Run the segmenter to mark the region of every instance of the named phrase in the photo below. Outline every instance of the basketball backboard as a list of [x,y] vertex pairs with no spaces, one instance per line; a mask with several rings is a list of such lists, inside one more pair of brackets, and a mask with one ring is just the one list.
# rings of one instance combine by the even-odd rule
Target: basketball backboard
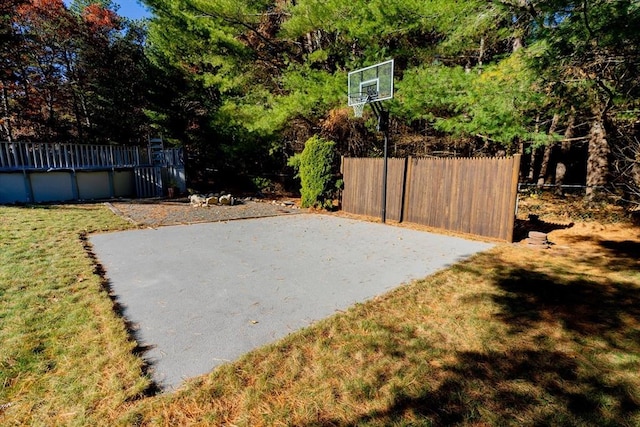
[[361,104],[381,101],[393,98],[394,86],[393,82],[394,66],[394,60],[392,59],[387,61],[350,72],[348,76],[348,87],[349,101],[348,105],[352,107]]

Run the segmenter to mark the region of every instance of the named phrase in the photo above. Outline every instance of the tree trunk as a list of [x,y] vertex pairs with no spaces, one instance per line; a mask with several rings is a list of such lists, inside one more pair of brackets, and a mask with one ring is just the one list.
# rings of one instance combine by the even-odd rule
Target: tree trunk
[[555,145],[555,141],[545,146],[542,159],[540,170],[538,175],[537,186],[540,187],[544,186],[548,168],[551,156],[552,151]]
[[515,35],[513,40],[512,47],[512,52],[514,53],[518,51],[524,47],[524,44],[521,36],[519,35]]
[[305,38],[305,44],[306,52],[308,53],[312,53],[313,51],[313,38],[311,33],[306,33]]
[[538,152],[538,149],[534,147],[531,148],[530,158],[529,169],[528,173],[527,178],[528,183],[532,183],[534,182],[535,170],[535,164]]
[[8,100],[8,92],[6,87],[4,83],[2,85],[2,95],[3,117],[1,128],[5,131],[3,132],[6,137],[6,142],[13,142],[13,135],[11,124],[11,115]]
[[638,200],[640,193],[640,152],[637,152],[634,161],[631,172],[632,176],[632,183],[633,193],[635,200]]
[[563,162],[568,154],[571,147],[571,140],[574,134],[575,116],[575,110],[572,106],[570,118],[568,120],[567,127],[565,132],[563,141],[561,143],[561,160],[557,163],[556,168],[555,182],[556,186],[556,195],[562,195],[563,193],[562,186],[564,183],[567,168]]
[[[538,177],[537,185],[540,187],[544,185],[552,152],[556,144],[556,142],[552,140],[545,147],[542,160],[540,171]],[[553,138],[559,119],[559,114],[554,114],[549,130],[549,135]]]
[[[516,27],[514,29],[512,47],[512,52],[516,52],[524,47],[523,34],[524,36],[524,29],[521,24],[516,24]],[[521,10],[527,8],[527,0],[517,0],[517,4]],[[514,21],[512,22],[517,22],[517,15],[513,16]]]
[[[538,149],[532,144],[530,156],[529,168],[527,176],[527,183],[534,183],[535,171],[535,164],[537,157],[538,153]],[[535,126],[534,131],[537,135],[539,132],[539,126],[540,118],[538,114],[535,120]]]
[[79,81],[71,61],[69,52],[65,51],[63,55],[67,72],[68,73],[67,77],[69,80],[68,88],[71,94],[75,119],[76,129],[79,141],[84,142],[84,135],[83,131],[82,120],[79,103],[78,94],[79,91],[76,87]]
[[481,37],[479,49],[478,62],[478,74],[481,74],[483,71],[483,62],[485,51],[485,41],[484,37]]
[[586,184],[587,185],[586,196],[588,200],[594,200],[599,192],[601,186],[603,186],[607,183],[609,172],[609,163],[610,147],[607,139],[607,135],[602,115],[598,114],[592,122],[589,137]]

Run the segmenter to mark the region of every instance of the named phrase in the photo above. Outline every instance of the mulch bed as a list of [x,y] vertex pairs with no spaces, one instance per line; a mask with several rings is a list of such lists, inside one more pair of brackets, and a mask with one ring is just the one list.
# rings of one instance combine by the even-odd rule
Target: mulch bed
[[169,200],[164,199],[119,201],[106,204],[113,212],[126,218],[132,222],[141,226],[153,227],[208,222],[212,222],[295,214],[308,212],[304,209],[299,209],[296,205],[284,206],[282,202],[275,203],[270,200],[260,201],[253,200],[241,202],[232,206],[193,207],[186,198]]

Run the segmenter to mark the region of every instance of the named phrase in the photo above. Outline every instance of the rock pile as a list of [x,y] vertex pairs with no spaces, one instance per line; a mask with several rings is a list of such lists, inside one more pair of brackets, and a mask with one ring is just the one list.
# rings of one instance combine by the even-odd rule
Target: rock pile
[[235,197],[230,194],[220,193],[211,193],[209,194],[191,194],[188,199],[192,207],[224,206],[232,206],[238,204],[244,204],[252,202],[267,203],[274,205],[291,209],[300,209],[293,200],[266,200],[262,198],[252,197],[239,198]]
[[232,205],[236,204],[237,200],[230,194],[207,194],[209,195],[192,194],[189,198],[190,204],[195,207],[200,207],[216,205]]
[[273,199],[272,204],[284,207],[286,207],[294,209],[299,209],[299,207],[295,205],[295,202],[291,201],[278,201],[274,200]]

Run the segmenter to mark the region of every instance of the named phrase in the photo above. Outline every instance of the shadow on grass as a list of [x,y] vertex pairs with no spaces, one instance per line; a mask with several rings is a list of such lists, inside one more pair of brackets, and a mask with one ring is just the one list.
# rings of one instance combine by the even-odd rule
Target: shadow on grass
[[100,205],[106,202],[117,201],[122,199],[94,199],[92,200],[77,200],[57,201],[35,202],[19,202],[11,204],[0,204],[0,206],[15,208],[35,210],[74,210],[72,209],[85,206]]
[[561,328],[572,333],[576,339],[583,337],[597,338],[605,341],[611,348],[640,349],[640,289],[630,284],[606,281],[603,283],[580,279],[564,281],[559,277],[554,277],[538,272],[517,268],[512,270],[508,269],[499,274],[498,286],[506,292],[494,298],[504,308],[500,316],[510,327],[513,333],[520,333],[544,323],[559,322]]
[[640,242],[629,240],[607,240],[589,235],[576,235],[574,236],[565,236],[564,239],[569,245],[578,245],[584,243],[591,243],[595,245],[595,249],[590,249],[584,250],[581,261],[590,265],[600,267],[604,267],[612,271],[623,271],[636,272],[640,271]]
[[[348,422],[332,421],[324,425],[490,425],[636,425],[640,419],[640,386],[636,379],[640,364],[640,289],[631,283],[617,282],[600,278],[589,280],[570,272],[544,273],[505,263],[495,273],[494,280],[497,292],[486,296],[498,304],[497,321],[505,323],[509,332],[506,337],[497,337],[495,347],[487,343],[489,350],[484,352],[462,351],[453,353],[455,361],[446,364],[432,374],[443,379],[437,383],[431,378],[416,379],[424,384],[418,391],[411,394],[402,390],[395,393],[389,406],[382,411],[373,411]],[[638,246],[624,242],[620,244],[603,243],[624,257],[635,256]],[[399,355],[409,353],[411,348],[398,348]]]
[[[143,344],[138,333],[138,326],[126,318],[125,309],[118,299],[107,276],[106,269],[99,261],[88,238],[88,233],[84,232],[79,235],[80,240],[87,255],[93,264],[94,268],[94,272],[100,279],[102,289],[107,295],[111,301],[113,310],[123,322],[129,336],[136,344],[132,352],[142,361],[141,368],[142,374],[149,379],[148,385],[144,393],[145,396],[153,396],[158,394],[162,391],[160,385],[153,380],[153,366],[145,357],[146,353],[156,347],[148,344]],[[136,400],[136,397],[131,398]]]
[[615,254],[619,256],[635,259],[636,260],[640,258],[640,242],[627,240],[623,241],[616,241],[604,240],[600,242],[601,246],[611,251]]
[[529,232],[534,231],[545,233],[549,233],[555,230],[565,229],[573,227],[574,223],[564,224],[547,222],[539,219],[540,218],[536,215],[529,214],[528,220],[516,219],[514,227],[514,235],[513,239],[515,243],[521,241],[528,237]]
[[459,352],[456,365],[446,366],[447,378],[434,390],[425,389],[419,396],[398,395],[392,405],[384,411],[375,411],[349,423],[335,422],[323,423],[330,425],[430,425],[439,426],[462,425],[632,425],[626,423],[639,409],[638,403],[628,390],[628,385],[621,381],[617,382],[606,381],[600,374],[579,373],[580,367],[573,357],[559,351],[515,351],[508,352],[491,352],[484,354],[473,352]]
[[616,271],[629,270],[637,272],[640,271],[640,242],[627,240],[621,241],[601,240],[599,243],[602,248],[606,249],[614,260],[609,267]]

